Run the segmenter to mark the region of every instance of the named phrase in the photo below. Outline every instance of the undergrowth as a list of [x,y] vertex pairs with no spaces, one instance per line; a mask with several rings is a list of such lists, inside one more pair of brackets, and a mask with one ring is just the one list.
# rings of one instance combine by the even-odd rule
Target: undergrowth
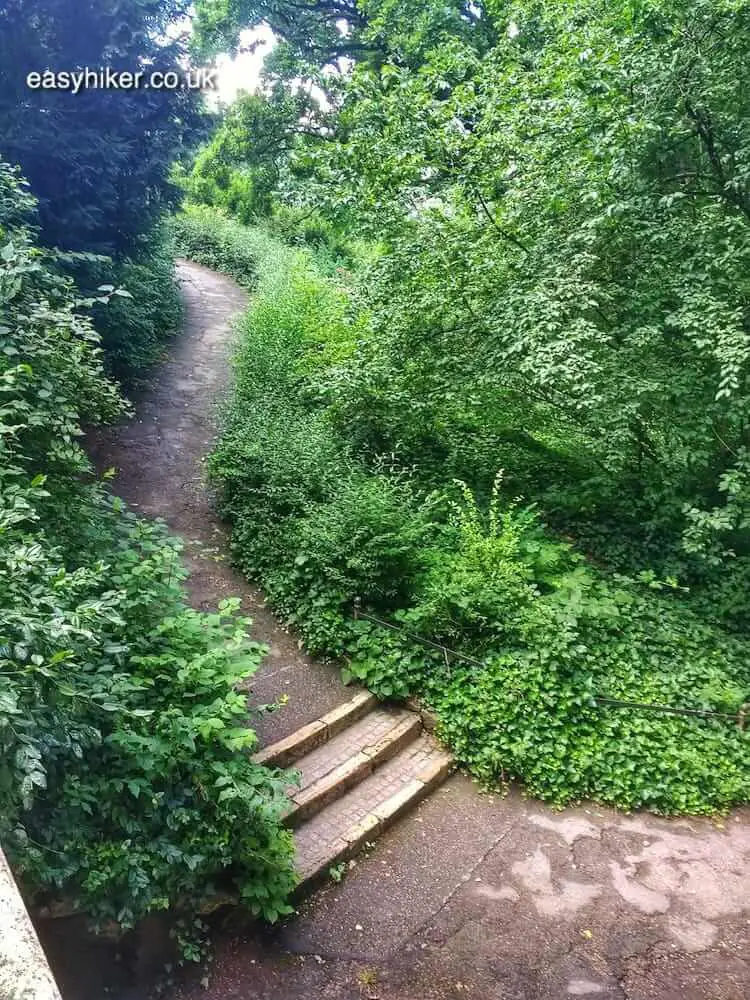
[[244,226],[220,214],[217,210],[199,206],[190,206],[172,219],[172,230],[178,254],[211,268],[227,273],[244,286],[253,286],[257,264],[262,249],[262,241],[257,231]]
[[129,298],[117,298],[106,304],[96,303],[92,312],[94,325],[101,338],[107,370],[125,385],[137,384],[163,356],[168,341],[180,328],[183,314],[181,300],[175,277],[173,240],[166,227],[159,227],[143,245],[138,255],[124,260],[98,259],[78,265],[72,272],[78,287],[87,293],[103,285],[114,285],[127,291]]
[[[197,911],[219,891],[233,891],[252,912],[273,920],[291,910],[285,900],[294,884],[291,837],[281,826],[287,782],[282,774],[252,763],[249,754],[257,740],[248,723],[248,698],[237,686],[257,669],[264,650],[251,640],[236,601],[228,601],[213,614],[199,614],[186,606],[179,544],[160,525],[137,517],[97,479],[80,442],[83,426],[115,420],[127,410],[115,384],[105,376],[99,340],[73,282],[61,276],[57,258],[35,246],[34,204],[17,174],[0,161],[0,679],[0,839],[31,903],[63,896],[99,924],[115,922],[125,931],[151,912],[164,911],[193,930]],[[183,930],[177,935],[185,957],[198,957],[195,940]],[[102,289],[99,304],[112,301],[117,290]]]
[[[598,705],[596,696],[736,714],[750,698],[750,645],[697,616],[674,584],[646,572],[629,576],[603,572],[545,528],[536,509],[502,490],[501,478],[481,498],[460,481],[435,484],[434,473],[400,465],[396,455],[361,456],[343,430],[340,415],[353,368],[362,363],[361,335],[368,318],[342,280],[322,276],[307,253],[282,246],[261,231],[248,231],[205,212],[190,219],[192,241],[205,225],[207,247],[229,243],[240,233],[240,253],[252,252],[256,295],[241,325],[234,395],[210,466],[233,530],[234,558],[245,573],[262,584],[269,600],[298,630],[311,651],[346,660],[345,678],[356,678],[385,699],[420,694],[440,717],[440,730],[461,763],[487,783],[519,778],[531,792],[556,804],[587,797],[628,809],[642,806],[661,813],[709,813],[746,800],[750,791],[750,737],[731,720],[665,715]],[[355,597],[378,615],[390,617],[408,631],[478,658],[485,666],[449,665],[406,637],[351,616]],[[368,405],[379,406],[375,388]]]

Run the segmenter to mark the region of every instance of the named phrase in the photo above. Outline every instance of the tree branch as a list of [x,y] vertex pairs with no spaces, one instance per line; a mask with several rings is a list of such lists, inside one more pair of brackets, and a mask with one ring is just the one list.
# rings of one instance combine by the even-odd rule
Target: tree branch
[[479,202],[487,218],[499,234],[505,239],[510,242],[526,254],[530,253],[529,248],[522,243],[519,239],[499,225],[490,211],[480,191],[475,189]]

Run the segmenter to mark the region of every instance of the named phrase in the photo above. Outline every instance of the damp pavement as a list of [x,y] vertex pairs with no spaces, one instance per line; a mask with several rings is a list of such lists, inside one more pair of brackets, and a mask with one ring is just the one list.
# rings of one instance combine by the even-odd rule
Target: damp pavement
[[[244,923],[235,911],[222,915],[214,927],[214,958],[208,969],[190,970],[172,993],[173,1000],[543,1000],[582,996],[598,1000],[742,1000],[750,996],[750,809],[739,810],[719,820],[628,815],[587,804],[557,812],[511,788],[506,795],[484,793],[464,775],[456,774],[358,859],[340,881],[322,889],[282,926],[268,931]],[[228,560],[228,530],[216,517],[204,476],[205,458],[215,433],[217,411],[228,389],[233,319],[247,304],[247,294],[229,279],[197,265],[182,263],[178,268],[187,309],[184,331],[136,404],[136,418],[92,437],[91,452],[99,468],[116,467],[115,489],[137,512],[162,519],[185,540],[191,603],[209,611],[225,596],[241,596],[255,638],[269,645],[268,657],[249,685],[253,704],[286,703],[277,711],[253,720],[264,743],[280,738],[350,697],[333,666],[312,661],[264,605],[262,595],[232,569]],[[105,995],[106,984],[84,989],[61,957],[65,1000],[82,1000]]]

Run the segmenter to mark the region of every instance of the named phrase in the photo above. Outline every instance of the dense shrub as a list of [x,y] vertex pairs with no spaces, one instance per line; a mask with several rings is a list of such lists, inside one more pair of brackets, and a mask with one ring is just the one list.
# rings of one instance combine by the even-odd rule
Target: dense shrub
[[82,291],[97,296],[96,290],[103,286],[117,287],[125,293],[105,303],[94,302],[91,315],[94,324],[100,336],[107,370],[115,377],[126,384],[138,383],[161,356],[170,337],[178,331],[182,318],[182,304],[174,274],[174,243],[170,232],[164,227],[155,231],[134,259],[116,259],[88,256],[67,258],[66,268]]
[[178,254],[205,265],[227,273],[243,285],[252,286],[255,279],[260,244],[257,232],[228,218],[216,210],[203,206],[187,206],[172,222],[176,250]]
[[[258,233],[254,235],[261,288],[241,328],[243,342],[254,346],[237,354],[235,394],[225,416],[223,435],[209,466],[222,487],[224,511],[237,523],[233,537],[237,560],[248,575],[263,579],[269,597],[301,630],[312,648],[324,651],[337,645],[336,632],[342,613],[358,593],[394,606],[419,564],[419,538],[424,529],[425,517],[412,510],[410,490],[385,476],[372,477],[352,459],[334,434],[309,376],[349,353],[357,327],[347,316],[345,295],[312,269],[308,257]],[[294,550],[290,572],[288,554]]]
[[[345,29],[338,38],[329,2],[314,3],[301,19],[294,0],[233,4],[196,0],[196,34],[207,48],[237,43],[241,31],[262,16],[286,41],[280,53],[266,62],[265,78],[279,108],[300,90],[299,78],[326,88],[329,101],[298,114],[292,143],[276,142],[280,196],[299,207],[271,222],[284,237],[302,242],[305,212],[335,223],[339,234],[369,238],[380,251],[359,288],[372,320],[336,399],[340,432],[366,459],[392,453],[438,488],[454,476],[465,480],[486,499],[497,467],[505,468],[507,487],[537,501],[547,521],[572,536],[599,562],[626,573],[645,565],[692,588],[704,609],[734,629],[746,628],[750,615],[746,562],[750,551],[750,283],[749,88],[743,84],[750,36],[748,0],[643,0],[636,5],[608,0],[446,2],[344,4]],[[232,149],[246,154],[268,134],[249,119],[234,122]],[[326,72],[332,46],[349,57],[341,75]]]
[[411,642],[364,622],[356,624],[360,635],[351,650],[349,673],[382,694],[420,692],[439,715],[442,734],[461,761],[486,782],[520,777],[532,793],[559,804],[573,799],[593,798],[625,808],[645,807],[660,812],[703,812],[745,801],[750,793],[750,737],[731,719],[696,719],[596,704],[596,696],[736,714],[750,694],[747,641],[733,640],[704,624],[680,603],[657,598],[635,580],[601,578],[570,549],[545,537],[529,510],[499,509],[499,497],[486,518],[465,494],[454,522],[452,544],[434,552],[432,565],[410,607],[397,616],[405,630],[432,638],[482,659],[483,667],[416,653]]
[[281,203],[276,203],[265,224],[269,232],[290,245],[306,247],[314,251],[318,261],[327,259],[338,264],[353,262],[354,254],[351,241],[344,237],[339,229],[319,211],[313,208],[289,206]]
[[31,898],[62,894],[77,901],[90,915],[129,927],[150,911],[170,909],[187,918],[219,887],[233,889],[253,911],[273,919],[286,910],[285,897],[293,884],[291,839],[280,827],[285,780],[248,759],[256,738],[247,724],[247,699],[236,686],[256,668],[263,650],[248,639],[247,622],[237,616],[237,602],[228,602],[214,615],[200,615],[186,608],[178,544],[160,526],[135,517],[95,479],[80,442],[82,424],[114,419],[125,407],[114,386],[105,376],[99,340],[69,278],[61,277],[58,264],[35,246],[32,231],[22,223],[34,206],[15,174],[0,162],[0,639],[0,839]]
[[[445,484],[436,492],[433,477],[401,466],[396,455],[357,456],[342,431],[340,401],[353,365],[362,364],[360,336],[368,317],[355,311],[347,290],[317,273],[309,255],[291,251],[255,233],[258,249],[256,295],[242,326],[235,391],[211,466],[233,525],[233,554],[245,572],[262,583],[270,600],[299,631],[313,650],[347,658],[346,677],[359,679],[384,698],[421,694],[440,716],[442,733],[462,763],[487,782],[517,776],[535,793],[556,803],[587,796],[628,808],[642,806],[661,812],[707,812],[746,800],[750,791],[750,737],[731,720],[661,715],[598,705],[597,696],[736,714],[750,698],[749,645],[698,618],[676,587],[646,572],[630,577],[604,574],[542,525],[536,510],[509,499],[502,479],[478,498],[466,484]],[[486,664],[476,668],[431,653],[408,637],[415,634],[452,647]],[[356,595],[370,610],[392,617],[407,633],[398,634],[351,616]]]

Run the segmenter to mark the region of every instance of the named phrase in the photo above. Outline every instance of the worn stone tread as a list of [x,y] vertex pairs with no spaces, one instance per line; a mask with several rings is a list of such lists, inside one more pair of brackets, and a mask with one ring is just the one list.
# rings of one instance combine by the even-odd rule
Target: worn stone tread
[[297,769],[301,777],[301,786],[289,788],[291,803],[286,818],[287,825],[295,827],[347,792],[349,788],[361,781],[417,738],[422,729],[420,718],[409,711],[383,708],[373,712],[303,758],[298,762]]
[[326,805],[324,809],[301,825],[295,834],[296,864],[300,876],[299,895],[303,894],[325,877],[332,866],[355,855],[367,841],[373,840],[392,822],[442,782],[451,770],[452,758],[429,734],[423,732],[396,755],[337,800]]
[[373,756],[379,743],[388,738],[395,728],[406,721],[420,725],[420,719],[407,710],[387,707],[380,707],[341,732],[328,742],[316,748],[297,762],[296,767],[301,776],[301,789],[306,788],[361,751]]
[[253,755],[254,762],[270,766],[286,768],[335,736],[375,709],[377,705],[377,698],[368,691],[359,691],[351,699],[317,719],[307,724],[286,737],[265,747]]

